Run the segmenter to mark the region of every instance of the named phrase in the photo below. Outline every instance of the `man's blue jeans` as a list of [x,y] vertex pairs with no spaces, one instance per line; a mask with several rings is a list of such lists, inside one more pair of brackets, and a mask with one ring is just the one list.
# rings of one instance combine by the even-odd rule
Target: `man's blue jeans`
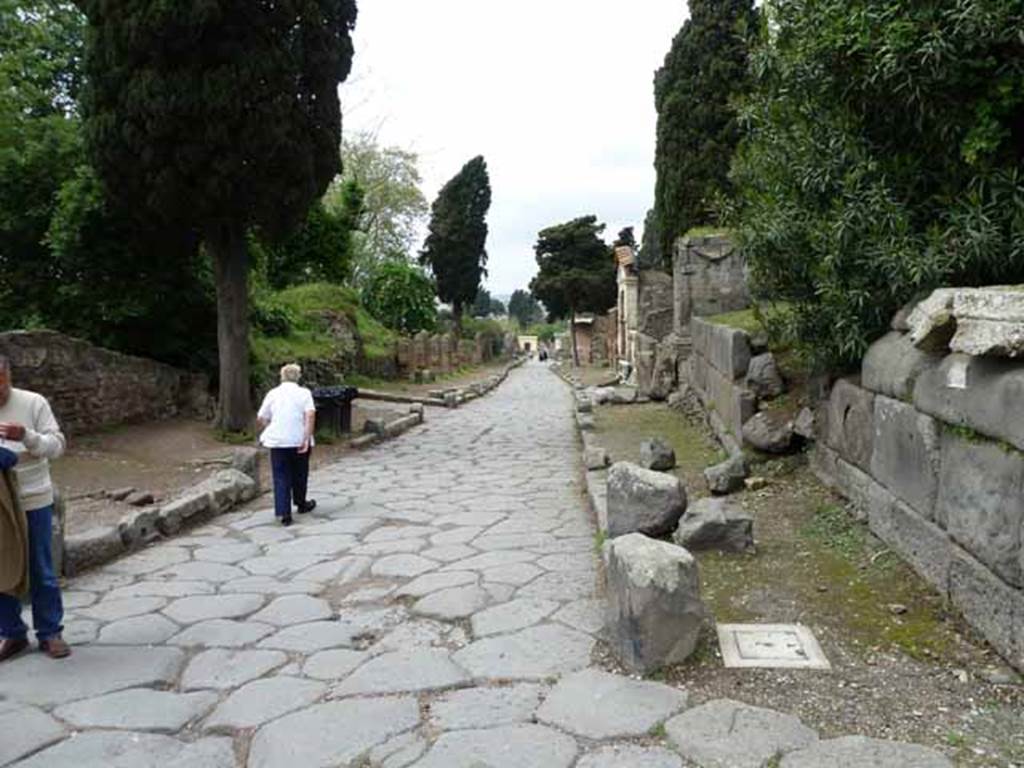
[[312,449],[300,454],[297,448],[271,448],[271,464],[274,488],[275,514],[278,518],[291,516],[291,504],[293,500],[296,507],[301,507],[306,503],[310,454]]
[[[63,609],[60,589],[52,558],[52,530],[54,509],[52,505],[27,512],[29,535],[29,571],[34,629],[38,639],[43,641],[62,633]],[[0,595],[0,638],[19,639],[26,637],[28,630],[21,617],[21,600],[9,595]]]

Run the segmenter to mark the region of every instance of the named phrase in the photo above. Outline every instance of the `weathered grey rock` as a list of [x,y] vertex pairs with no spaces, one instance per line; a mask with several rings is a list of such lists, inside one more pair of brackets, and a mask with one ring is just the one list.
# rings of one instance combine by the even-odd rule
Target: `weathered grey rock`
[[324,768],[330,766],[349,765],[372,748],[399,734],[414,728],[419,723],[419,705],[414,697],[355,699],[329,702],[298,711],[263,726],[252,739],[248,768],[294,768],[298,766]]
[[118,524],[118,532],[126,548],[131,549],[143,546],[159,538],[161,533],[157,525],[159,511],[156,507],[151,509],[137,510],[121,518]]
[[4,734],[0,742],[0,765],[6,765],[59,740],[65,735],[64,729],[56,720],[34,707],[17,703],[0,701],[0,733]]
[[822,432],[827,445],[834,450],[844,459],[866,472],[870,471],[872,453],[874,441],[874,394],[863,389],[848,379],[839,379],[833,387],[829,397],[828,404],[820,413],[824,420]]
[[19,768],[83,768],[90,766],[109,768],[167,768],[181,766],[192,768],[235,768],[236,760],[231,738],[208,738],[188,743],[168,736],[133,732],[97,731],[83,733],[36,754],[19,764]]
[[696,560],[685,549],[638,534],[630,534],[606,542],[603,549],[608,583],[608,635],[613,651],[627,668],[637,672],[647,672],[668,664],[679,663],[689,656],[696,647],[702,622],[706,613],[700,594],[700,582]]
[[950,554],[948,592],[952,603],[960,610],[970,625],[980,632],[999,654],[1019,668],[1024,670],[1024,591],[1006,584],[987,567],[955,546]]
[[678,755],[666,749],[659,747],[643,747],[631,745],[611,745],[602,747],[582,757],[577,764],[577,768],[683,768],[682,760]]
[[179,632],[179,627],[168,619],[158,614],[147,614],[109,623],[101,629],[97,641],[102,644],[115,645],[148,645],[162,643]]
[[956,328],[953,313],[953,300],[956,289],[937,289],[928,297],[917,303],[907,319],[910,337],[913,344],[922,349],[939,352],[947,350]]
[[412,610],[416,614],[450,621],[462,618],[466,618],[485,607],[490,601],[490,597],[486,590],[474,583],[463,586],[450,588],[435,592],[417,601],[414,605]]
[[737,454],[718,464],[704,470],[704,476],[711,493],[718,495],[728,494],[740,490],[744,487],[744,481],[748,474],[747,462],[742,455]]
[[577,413],[576,416],[577,425],[582,432],[591,432],[596,428],[596,423],[592,414],[584,413]]
[[1021,532],[1024,527],[1024,456],[1015,451],[1006,451],[992,441],[982,440],[970,441],[947,431],[942,437],[942,456],[937,507],[935,518],[955,540],[1009,584],[1020,587],[1024,585]]
[[576,410],[580,413],[593,413],[593,401],[588,397],[582,394],[577,397],[576,406]]
[[257,483],[257,489],[259,488],[260,478],[260,466],[263,453],[262,449],[251,447],[237,447],[232,451],[231,460],[231,468],[243,473]]
[[448,652],[440,649],[412,649],[383,654],[365,663],[332,690],[332,696],[339,697],[358,695],[409,692],[453,687],[470,681],[470,676],[466,671],[452,661]]
[[593,638],[571,629],[558,625],[541,625],[532,627],[513,634],[490,637],[478,640],[453,655],[454,661],[467,670],[477,679],[545,679],[550,676],[575,671],[590,664],[590,654],[595,642]]
[[814,411],[808,407],[804,407],[799,412],[793,423],[793,430],[794,434],[806,440],[815,440],[817,436],[815,432],[816,422]]
[[[27,655],[4,663],[3,676],[3,693],[10,698],[42,706],[61,704],[134,687],[171,685],[176,679],[185,657],[181,650],[161,647],[148,648],[76,647],[74,655],[61,663],[59,671],[55,669],[53,661],[40,654]],[[40,684],[59,673],[59,684]]]
[[935,500],[938,486],[939,454],[939,428],[935,420],[904,403],[880,395],[875,398],[874,428],[875,436],[871,462],[871,473],[874,478],[927,519],[934,519]]
[[466,730],[443,734],[423,759],[417,764],[417,768],[478,768],[483,765],[492,768],[568,768],[572,765],[577,753],[576,742],[570,737],[545,727],[531,724],[519,724],[481,730]]
[[479,687],[453,691],[435,700],[431,706],[432,721],[442,730],[485,728],[530,721],[539,706],[546,689],[537,684],[516,684],[518,685],[489,688]]
[[116,526],[98,526],[79,534],[65,537],[65,567],[68,573],[73,575],[92,566],[107,562],[126,551],[126,547]]
[[516,631],[537,624],[560,607],[559,603],[538,598],[522,598],[491,607],[474,614],[471,621],[474,635],[479,637]]
[[252,616],[250,620],[283,627],[302,623],[329,619],[335,614],[326,600],[305,595],[287,595],[276,599],[262,610]]
[[635,680],[596,669],[589,668],[565,677],[555,686],[537,713],[539,720],[578,735],[598,740],[646,735],[652,728],[686,707],[687,697],[685,692],[660,683]]
[[204,516],[211,510],[213,502],[208,491],[201,489],[193,489],[160,507],[156,524],[161,533],[167,536],[177,533],[187,521]]
[[286,655],[278,651],[262,650],[242,650],[213,649],[204,651],[192,659],[182,676],[181,686],[183,690],[210,689],[234,689],[275,669],[284,665],[288,660]]
[[776,397],[785,391],[785,384],[779,371],[773,354],[769,352],[752,357],[749,364],[745,380],[746,387],[759,398],[768,399]]
[[690,323],[694,349],[702,354],[714,368],[730,381],[734,381],[743,377],[746,373],[751,359],[750,340],[749,334],[741,330],[708,322],[695,316]]
[[626,386],[618,386],[613,388],[609,400],[612,404],[631,404],[637,401],[638,393],[636,387]]
[[[669,740],[685,759],[702,766],[728,766],[732,768],[764,768],[772,758],[814,744],[818,738],[816,733],[802,724],[796,717],[734,701],[722,699],[709,702],[681,714],[665,724]],[[832,765],[827,760],[814,766]],[[859,763],[863,766],[872,763]]]
[[607,490],[608,534],[613,537],[635,532],[658,536],[672,531],[686,508],[687,496],[684,485],[678,477],[646,469],[628,462],[618,462],[611,467],[608,474]]
[[743,440],[761,452],[780,454],[788,452],[792,445],[793,433],[793,423],[782,414],[765,411],[760,411],[744,423],[742,429]]
[[990,356],[1014,358],[1024,355],[1024,293],[1017,287],[986,287],[959,289],[954,292],[952,313],[956,321],[956,332],[950,344],[951,350],[977,356]]
[[879,740],[861,736],[849,736],[836,739],[824,741],[784,756],[780,763],[780,768],[818,768],[823,765],[832,768],[861,768],[865,766],[876,768],[952,768],[953,763],[936,751],[915,745]]
[[180,624],[185,625],[213,619],[229,619],[247,615],[259,609],[264,604],[264,597],[254,594],[236,594],[232,595],[203,595],[178,599],[163,610],[166,615]]
[[872,344],[863,358],[861,371],[862,384],[867,390],[903,401],[909,401],[912,396],[915,383],[922,372],[937,365],[942,359],[938,356],[915,347],[907,334],[892,332]]
[[738,505],[724,498],[702,498],[689,506],[673,535],[673,539],[678,545],[691,550],[716,549],[732,552],[748,552],[754,550],[753,529],[754,518],[744,512]]
[[650,381],[646,394],[654,401],[664,401],[676,387],[678,380],[678,366],[682,339],[674,334],[669,334],[657,346]]
[[322,697],[327,687],[322,683],[290,677],[278,676],[248,683],[231,694],[210,716],[204,723],[204,729],[211,730],[254,728],[295,710],[309,706]]
[[644,468],[657,471],[665,471],[673,469],[676,465],[676,457],[673,447],[666,441],[657,437],[646,439],[641,442],[639,465]]
[[201,717],[217,703],[217,695],[212,692],[202,692],[181,694],[147,689],[132,689],[73,703],[57,708],[55,715],[76,728],[102,728],[176,733],[193,721]]
[[398,735],[375,747],[370,751],[369,756],[370,765],[386,768],[408,768],[426,752],[429,745],[423,736],[414,732]]
[[599,447],[593,447],[584,449],[584,465],[588,471],[594,471],[603,469],[610,464],[610,459],[606,450]]

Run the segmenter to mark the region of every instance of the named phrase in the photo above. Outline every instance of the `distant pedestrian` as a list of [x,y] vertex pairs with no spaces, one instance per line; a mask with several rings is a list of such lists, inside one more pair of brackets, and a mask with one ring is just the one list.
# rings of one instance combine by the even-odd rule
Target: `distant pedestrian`
[[308,513],[316,507],[316,501],[307,499],[307,491],[310,453],[314,443],[315,407],[311,391],[298,385],[302,370],[297,364],[287,364],[280,369],[281,384],[268,392],[258,412],[257,423],[261,431],[260,444],[270,449],[275,501],[275,514],[284,526],[292,525],[291,507],[293,500],[298,513]]
[[[27,538],[29,593],[31,599],[33,624],[41,650],[54,660],[67,657],[72,651],[62,637],[63,608],[61,592],[52,556],[52,538],[54,507],[54,491],[49,469],[49,460],[58,458],[65,451],[65,439],[46,398],[38,393],[12,387],[10,362],[0,355],[0,447],[5,449],[5,464],[15,479],[16,495],[10,494],[15,514],[24,514],[27,525],[27,537],[21,535],[0,539],[0,559],[19,557],[11,548],[24,547]],[[0,663],[17,655],[28,647],[28,629],[21,617],[21,599],[17,594],[0,594]]]

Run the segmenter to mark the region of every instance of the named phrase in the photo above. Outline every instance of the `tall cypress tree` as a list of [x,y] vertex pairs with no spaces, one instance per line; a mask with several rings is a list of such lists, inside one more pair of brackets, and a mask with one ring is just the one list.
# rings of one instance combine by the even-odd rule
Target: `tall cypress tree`
[[482,156],[477,156],[464,165],[460,172],[443,186],[433,205],[428,235],[420,255],[421,263],[430,267],[434,275],[441,301],[451,304],[456,331],[461,330],[461,319],[464,307],[474,302],[482,279],[486,274],[487,253],[485,248],[488,231],[486,217],[491,201],[491,191],[486,162]]
[[269,237],[285,236],[304,220],[308,210],[340,170],[341,111],[336,88],[350,72],[353,49],[350,34],[356,20],[356,0],[80,0],[88,19],[86,58],[87,84],[84,109],[92,157],[108,191],[144,217],[199,236],[213,256],[218,300],[218,340],[220,364],[220,425],[231,430],[243,430],[251,421],[248,351],[248,272],[247,229],[258,228]]
[[741,135],[732,99],[745,88],[749,42],[755,32],[753,0],[689,0],[690,16],[674,39],[663,66],[655,75],[655,103],[658,114],[655,165],[657,175],[654,212],[660,235],[660,249],[664,258],[671,258],[674,240],[694,226],[714,223],[716,204],[719,198],[733,196],[728,174],[731,160]]

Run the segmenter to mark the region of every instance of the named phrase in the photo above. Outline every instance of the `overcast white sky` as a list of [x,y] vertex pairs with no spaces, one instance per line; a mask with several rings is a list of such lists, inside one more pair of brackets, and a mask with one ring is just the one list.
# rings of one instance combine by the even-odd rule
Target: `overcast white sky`
[[527,286],[536,269],[532,247],[541,228],[592,212],[608,225],[604,237],[610,242],[623,226],[634,225],[638,236],[654,190],[653,154],[656,116],[653,105],[653,75],[686,17],[686,0],[517,0],[364,0],[360,3],[353,74],[342,90],[345,130],[374,129],[382,142],[418,151],[428,200],[471,158],[480,153],[487,159],[493,194],[489,220],[487,289],[499,296]]

